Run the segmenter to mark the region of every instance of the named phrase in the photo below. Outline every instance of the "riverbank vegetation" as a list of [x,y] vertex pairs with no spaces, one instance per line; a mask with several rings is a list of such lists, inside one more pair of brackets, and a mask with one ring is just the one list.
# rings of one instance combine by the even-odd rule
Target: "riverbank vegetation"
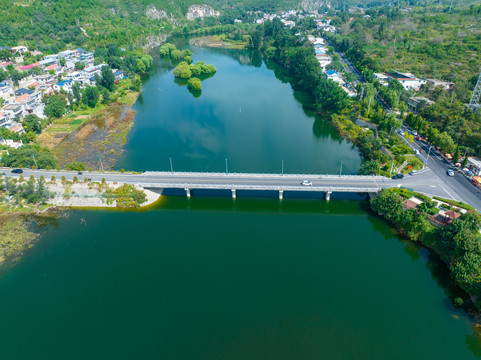
[[146,202],[147,198],[145,192],[136,188],[133,185],[126,184],[114,189],[106,189],[105,194],[107,199],[107,203],[111,203],[115,201],[117,207],[122,208],[138,208],[141,204]]
[[452,277],[456,283],[469,293],[479,309],[481,305],[481,247],[481,234],[479,230],[481,226],[481,217],[479,213],[472,211],[466,213],[455,219],[451,223],[437,227],[433,226],[429,220],[429,214],[433,215],[434,205],[431,199],[418,194],[417,196],[425,201],[416,208],[404,209],[403,202],[405,198],[409,198],[413,194],[407,194],[401,189],[385,189],[370,202],[372,210],[381,215],[397,227],[413,241],[419,241],[439,254],[443,260],[448,266]]

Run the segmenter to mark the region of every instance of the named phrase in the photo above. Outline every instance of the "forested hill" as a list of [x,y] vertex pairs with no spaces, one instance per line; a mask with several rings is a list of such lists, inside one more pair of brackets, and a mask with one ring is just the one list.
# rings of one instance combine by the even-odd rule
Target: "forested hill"
[[[186,14],[190,6],[194,4],[206,4],[221,12],[220,22],[224,14],[237,10],[252,10],[273,11],[299,7],[300,0],[144,0],[0,0],[0,46],[8,46],[25,45],[32,49],[37,49],[43,52],[52,53],[65,48],[67,45],[79,47],[114,41],[121,45],[129,44],[139,39],[145,39],[148,35],[152,35],[170,32],[175,26],[180,27],[186,24]],[[81,28],[85,29],[85,34]]]

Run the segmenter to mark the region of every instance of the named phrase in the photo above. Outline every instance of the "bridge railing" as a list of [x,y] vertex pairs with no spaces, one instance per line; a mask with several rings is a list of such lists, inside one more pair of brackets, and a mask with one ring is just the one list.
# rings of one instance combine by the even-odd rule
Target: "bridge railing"
[[232,184],[203,184],[181,183],[138,183],[137,186],[144,188],[168,188],[185,189],[228,190],[264,190],[277,191],[281,190],[286,191],[315,191],[324,192],[328,191],[335,192],[364,192],[368,193],[375,192],[379,192],[383,187],[351,187],[329,186],[295,186],[289,185],[285,186],[267,185],[258,185]]
[[161,171],[163,172],[148,171],[141,174],[147,176],[179,176],[186,177],[184,176],[201,177],[216,177],[220,176],[229,177],[275,177],[306,178],[315,178],[319,179],[328,178],[335,178],[358,179],[368,179],[377,180],[390,179],[383,176],[374,175],[343,175],[321,174],[283,174],[279,173],[275,174],[271,173],[228,173],[228,174],[221,172],[175,172]]

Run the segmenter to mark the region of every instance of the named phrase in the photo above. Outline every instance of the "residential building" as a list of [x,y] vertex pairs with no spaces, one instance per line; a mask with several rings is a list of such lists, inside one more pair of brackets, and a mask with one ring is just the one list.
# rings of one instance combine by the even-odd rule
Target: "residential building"
[[1,111],[0,114],[0,127],[2,127],[9,121],[9,117],[3,113]]
[[10,97],[14,95],[14,92],[12,87],[9,83],[5,82],[0,82],[0,98],[6,100]]
[[400,82],[406,90],[417,91],[419,91],[422,85],[426,83],[427,81],[423,79],[418,78],[414,75],[409,73],[403,73],[395,71],[391,72],[385,74],[389,77],[389,81],[394,80],[396,80]]
[[415,113],[417,113],[419,108],[419,104],[420,104],[423,102],[425,102],[426,107],[427,106],[435,104],[436,103],[424,97],[410,97],[408,100],[408,111]]
[[23,142],[20,140],[21,141],[16,141],[9,139],[5,139],[1,137],[0,138],[0,145],[2,145],[7,146],[12,148],[17,149],[22,146],[23,146]]
[[0,68],[4,70],[6,70],[7,67],[13,63],[9,62],[11,61],[5,62],[0,61]]
[[374,79],[377,79],[381,85],[388,86],[388,82],[390,79],[391,78],[387,75],[383,73],[374,73],[373,75]]
[[444,81],[433,79],[427,79],[427,84],[432,86],[434,87],[438,86],[442,86],[444,89],[445,90],[450,90],[453,88],[454,84],[453,82]]
[[34,93],[34,91],[33,91],[25,88],[21,88],[17,90],[16,89],[15,94],[16,96],[20,96],[26,94],[30,95]]
[[328,79],[332,80],[336,82],[339,82],[340,80],[339,74],[335,71],[333,70],[329,70],[324,72],[324,76]]
[[23,46],[18,46],[16,47],[12,47],[10,50],[10,51],[12,54],[19,53],[23,54],[24,53],[28,51],[27,47]]
[[21,118],[23,115],[23,106],[17,103],[15,103],[4,106],[2,110],[4,114],[8,116],[10,120],[18,118]]
[[68,92],[71,92],[72,90],[72,80],[65,80],[63,81],[58,83],[54,85],[54,90],[59,91],[63,89],[64,90]]

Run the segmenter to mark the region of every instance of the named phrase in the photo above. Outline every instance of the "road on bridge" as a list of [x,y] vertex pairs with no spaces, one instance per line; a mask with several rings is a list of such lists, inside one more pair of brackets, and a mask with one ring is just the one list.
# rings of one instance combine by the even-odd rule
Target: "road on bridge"
[[[403,187],[431,196],[438,196],[451,199],[463,200],[456,197],[448,190],[443,185],[439,178],[428,169],[417,176],[409,176],[400,180],[394,180],[384,177],[362,176],[316,175],[270,174],[243,174],[205,173],[147,172],[140,174],[84,172],[80,176],[77,172],[24,169],[23,178],[28,178],[32,175],[36,178],[43,176],[48,180],[54,175],[58,181],[63,175],[68,180],[72,180],[76,176],[80,182],[87,178],[97,182],[103,181],[132,184],[142,186],[146,188],[219,189],[235,189],[303,191],[362,192],[376,192],[382,188]],[[13,174],[9,168],[0,169],[7,176],[19,178],[20,174]],[[302,186],[301,181],[310,181],[312,186]]]

